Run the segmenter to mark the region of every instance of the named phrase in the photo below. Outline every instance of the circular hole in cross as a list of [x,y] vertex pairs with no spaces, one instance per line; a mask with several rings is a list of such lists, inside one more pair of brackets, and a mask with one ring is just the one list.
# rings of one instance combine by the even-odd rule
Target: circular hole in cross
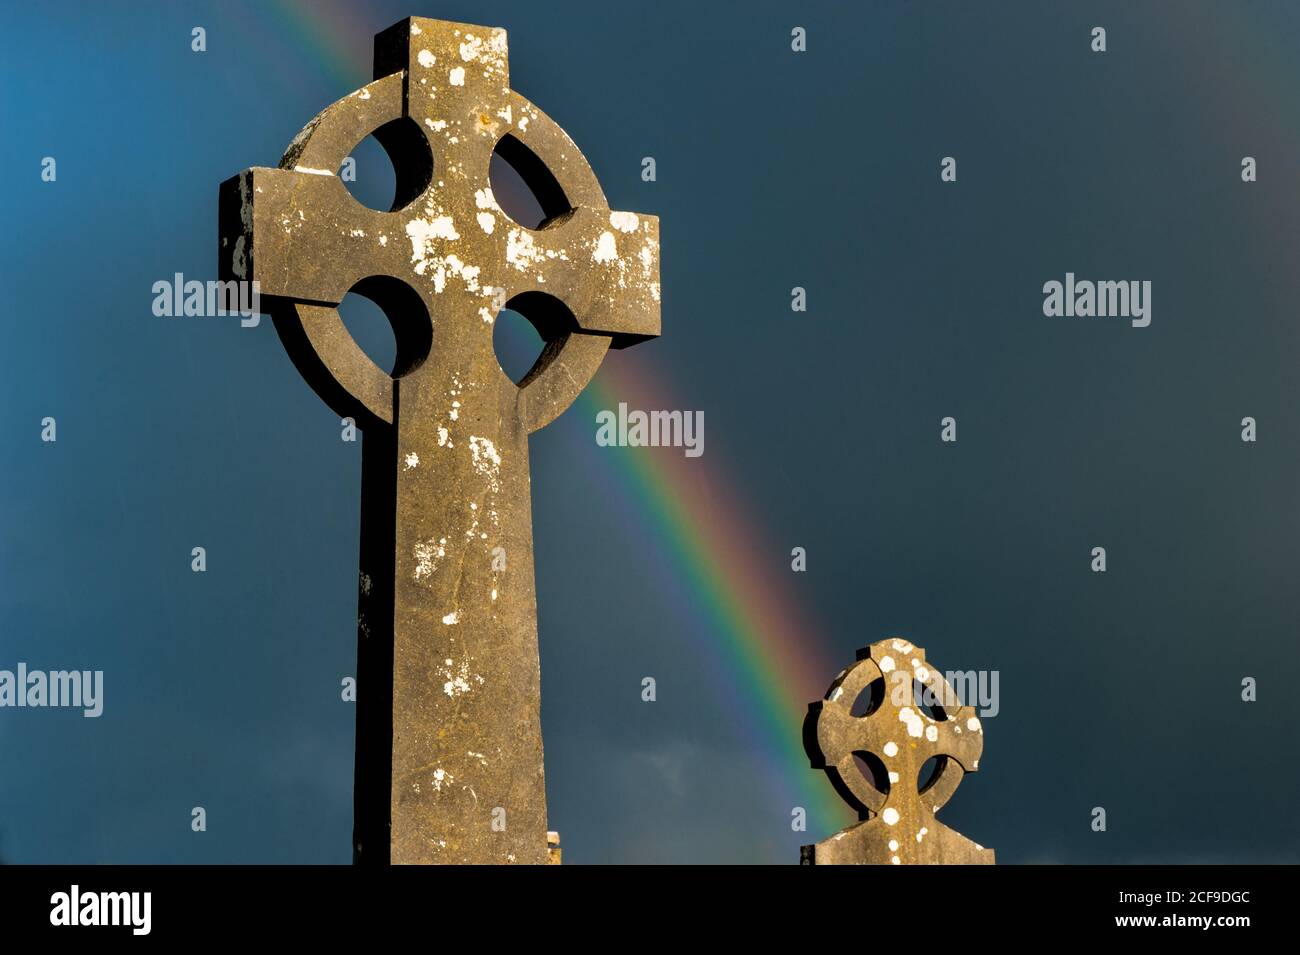
[[938,780],[947,768],[948,757],[942,755],[929,757],[918,772],[917,781],[917,793],[923,793],[930,789]]
[[545,343],[532,323],[520,313],[508,308],[504,308],[498,313],[493,330],[493,346],[500,367],[512,381],[519,383],[535,365],[543,350]]
[[429,354],[432,335],[431,323],[426,309],[418,294],[403,282],[383,275],[364,279],[353,286],[336,308],[354,343],[380,368],[396,379],[418,367]]
[[887,795],[891,787],[888,772],[883,762],[876,754],[866,751],[855,751],[853,755],[855,763],[860,773],[873,788],[882,794]]
[[489,166],[489,179],[493,194],[502,211],[517,224],[531,230],[539,229],[546,221],[571,211],[571,206],[558,182],[542,160],[519,140],[509,134],[497,141]]
[[928,686],[919,679],[912,678],[914,704],[918,710],[930,719],[936,722],[944,722],[947,718],[947,714],[942,704],[943,684],[936,678],[932,680],[932,685]]
[[869,716],[879,708],[884,699],[886,685],[883,677],[873,681],[864,688],[855,699],[850,709],[851,716],[862,718]]
[[[505,374],[522,387],[542,372],[561,351],[568,336],[577,329],[577,320],[563,301],[547,293],[532,291],[513,296],[498,314],[493,331],[493,344],[498,363]],[[531,331],[522,326],[531,326]]]
[[428,142],[412,119],[403,116],[380,127],[353,147],[336,172],[344,185],[358,203],[373,210],[385,212],[403,208],[425,191],[432,179],[433,161]]

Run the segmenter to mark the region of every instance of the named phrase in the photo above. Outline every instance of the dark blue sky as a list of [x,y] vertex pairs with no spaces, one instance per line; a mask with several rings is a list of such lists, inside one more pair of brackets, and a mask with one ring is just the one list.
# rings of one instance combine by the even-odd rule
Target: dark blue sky
[[[105,715],[0,708],[0,855],[13,862],[348,862],[354,711],[339,699],[339,679],[354,672],[359,452],[291,365],[268,322],[154,317],[150,287],[158,279],[215,277],[217,184],[250,165],[269,166],[316,111],[365,82],[369,35],[412,13],[508,28],[513,85],[562,124],[587,155],[614,208],[656,213],[663,226],[663,338],[609,359],[640,366],[684,410],[704,410],[708,439],[699,474],[725,476],[773,575],[786,575],[792,545],[809,549],[809,573],[787,583],[816,632],[791,651],[844,666],[859,646],[896,634],[924,645],[940,668],[1000,670],[1001,714],[987,722],[984,759],[940,817],[1012,862],[1297,861],[1295,741],[1286,708],[1297,680],[1300,424],[1295,308],[1300,172],[1300,10],[1287,3],[920,4],[459,3],[417,9],[391,2],[352,4],[352,58],[326,57],[286,3],[8,5],[1,18],[4,324],[0,354],[0,667],[104,669]],[[710,663],[711,634],[691,573],[609,482],[587,468],[596,427],[573,410],[531,442],[549,807],[570,862],[796,862],[799,844],[831,834],[826,818],[790,832],[790,800],[809,786],[751,734],[763,703]],[[1153,282],[1152,325],[1043,317],[1042,284],[1066,275]],[[384,190],[376,154],[359,151],[358,190]],[[958,418],[958,444],[939,443],[939,420]],[[941,157],[957,157],[958,182],[939,182]],[[1092,547],[1107,547],[1108,573],[1089,572]],[[1240,702],[1242,677],[1259,679],[1259,702]],[[640,679],[658,679],[659,702],[641,703]],[[207,547],[207,574],[189,571],[193,546]],[[43,417],[58,418],[58,443],[39,441]],[[1245,415],[1260,422],[1256,444],[1238,440]],[[1108,52],[1089,51],[1094,25],[1108,28]],[[790,52],[794,25],[808,28],[808,52]],[[206,27],[208,52],[190,52],[192,26]],[[1091,807],[1107,808],[1108,832],[1090,831]],[[1258,158],[1259,182],[1240,181],[1245,155]],[[808,289],[808,312],[790,312],[794,285]],[[208,809],[208,832],[189,831],[195,805]],[[40,181],[41,157],[57,158],[57,182]],[[671,449],[608,449],[602,455],[681,454]],[[657,158],[658,182],[640,181],[644,155]]]

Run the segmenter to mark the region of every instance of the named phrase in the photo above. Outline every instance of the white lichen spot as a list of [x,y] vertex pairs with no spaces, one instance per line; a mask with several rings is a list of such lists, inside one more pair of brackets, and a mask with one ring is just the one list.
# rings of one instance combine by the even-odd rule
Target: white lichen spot
[[891,826],[896,824],[899,820],[899,813],[897,809],[892,807],[888,807],[882,813],[881,818],[886,824]]
[[916,833],[916,840],[919,844],[922,842],[924,837],[928,832],[928,827],[923,827]]
[[537,247],[531,234],[519,229],[512,229],[508,236],[506,254],[507,262],[520,271],[526,271],[528,267],[537,263],[544,257]]
[[967,730],[978,732],[981,731],[981,724],[977,717],[970,717],[967,721]]
[[925,727],[925,736],[928,741],[935,742],[938,740],[938,733],[937,726],[932,724]]
[[474,292],[479,291],[478,276],[481,271],[480,267],[466,264],[457,256],[453,254],[447,256],[439,265],[435,278],[435,287],[440,292],[445,285],[446,277],[450,275],[460,277],[469,291]]
[[405,456],[404,463],[407,470],[413,469],[418,466],[419,462],[418,454],[414,452],[410,452]]
[[459,45],[459,52],[461,59],[465,62],[471,62],[477,59],[484,47],[483,40],[471,34],[466,33],[464,42]]
[[615,238],[611,232],[606,231],[601,233],[597,241],[592,256],[594,262],[601,263],[610,262],[616,260],[618,256]]
[[446,128],[448,124],[446,120],[434,120],[430,118],[425,118],[424,124],[434,131],[440,131]]
[[436,791],[440,792],[444,784],[448,784],[453,781],[454,777],[443,768],[438,768],[434,770],[432,782]]
[[417,55],[417,60],[420,66],[427,68],[432,67],[436,61],[436,57],[427,49],[421,49]]
[[891,858],[891,864],[896,865],[901,865],[901,861],[899,856],[893,855]]
[[415,219],[407,223],[406,230],[412,245],[412,262],[418,275],[423,275],[430,265],[438,266],[442,262],[434,254],[437,240],[457,241],[460,237],[456,229],[453,218],[448,215],[439,215],[427,220]]
[[899,843],[895,840],[889,840],[888,847],[889,851],[893,852],[897,852],[899,847]]
[[911,652],[915,647],[909,642],[896,639],[892,641],[891,645],[894,649],[906,654]]
[[420,580],[431,575],[436,570],[439,560],[445,556],[446,537],[442,537],[436,544],[432,538],[424,542],[417,542],[414,548],[414,555],[416,562],[414,576],[416,580]]
[[484,211],[480,211],[476,217],[478,222],[482,230],[488,234],[492,234],[495,226],[495,218],[491,213]]
[[449,81],[450,85],[464,87],[465,71],[463,67],[456,67],[449,71]]
[[353,229],[349,231],[352,237],[365,237],[366,234],[364,230],[360,229]]
[[450,442],[448,429],[440,426],[438,429],[438,442],[439,446],[454,447]]
[[386,247],[388,239],[386,235],[378,235],[378,241],[381,247]]
[[476,436],[470,436],[470,443],[473,467],[479,474],[492,476],[497,473],[501,464],[501,457],[494,444],[490,439]]
[[461,611],[457,610],[443,616],[442,621],[443,625],[454,625],[460,622]]
[[468,663],[464,661],[457,666],[452,659],[446,659],[442,675],[444,679],[443,687],[446,696],[453,697],[471,692],[475,681],[479,686],[485,682],[481,676],[471,674]]
[[618,211],[611,211],[609,217],[610,225],[622,232],[627,233],[635,232],[639,224],[639,219],[635,213]]
[[910,707],[903,707],[899,712],[899,720],[907,726],[909,736],[918,738],[922,736],[923,728],[923,724],[922,717]]
[[895,668],[895,663],[892,657],[887,655],[882,658],[879,663],[879,668],[883,675],[892,672]]
[[883,748],[883,751],[886,756],[891,758],[897,755],[898,751],[898,747],[896,743],[892,741],[887,741]]
[[898,772],[894,771],[889,771],[888,775],[889,777],[889,781],[893,784],[899,782],[900,777]]

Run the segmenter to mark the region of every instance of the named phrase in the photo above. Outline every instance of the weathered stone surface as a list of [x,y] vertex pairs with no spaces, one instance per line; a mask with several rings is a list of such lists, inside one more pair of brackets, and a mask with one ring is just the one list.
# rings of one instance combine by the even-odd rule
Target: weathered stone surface
[[[251,168],[221,186],[221,269],[224,278],[256,280],[286,349],[308,382],[340,415],[353,416],[364,429],[354,859],[381,862],[548,862],[527,435],[556,418],[589,382],[608,350],[656,336],[660,330],[658,222],[653,216],[611,211],[587,161],[559,126],[509,86],[506,32],[492,28],[411,17],[376,36],[376,80],[324,110],[293,140],[277,169]],[[348,152],[372,131],[394,159],[398,191],[393,211],[381,213],[359,206],[335,174]],[[351,290],[375,299],[393,322],[399,352],[392,377],[378,368],[353,341],[334,306]],[[504,305],[526,314],[548,344],[532,370],[516,385],[498,366],[492,344],[493,322]],[[491,193],[488,163],[497,145],[535,191],[549,219],[534,231],[511,221]]]
[[[804,864],[993,864],[994,851],[982,847],[936,820],[935,813],[951,798],[965,773],[977,771],[983,746],[983,727],[972,707],[962,705],[943,674],[930,668],[923,649],[901,639],[886,639],[858,651],[859,661],[840,673],[822,701],[811,704],[804,726],[805,746],[815,769],[824,769],[839,795],[857,811],[862,822],[814,845],[801,847]],[[916,683],[928,688],[940,704],[933,720],[915,703]],[[884,778],[873,781],[862,770],[855,755],[884,771]],[[936,775],[922,782],[917,778],[929,758],[940,757]],[[866,690],[871,698],[864,716],[853,716],[854,705]]]

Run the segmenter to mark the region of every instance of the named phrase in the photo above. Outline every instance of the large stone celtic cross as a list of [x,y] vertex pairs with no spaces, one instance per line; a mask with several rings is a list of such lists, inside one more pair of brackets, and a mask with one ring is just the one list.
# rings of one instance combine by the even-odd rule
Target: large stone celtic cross
[[[934,817],[956,790],[965,773],[977,771],[983,744],[983,727],[972,706],[962,705],[944,675],[931,668],[923,649],[899,638],[879,641],[858,652],[857,662],[839,674],[822,701],[810,705],[804,729],[805,745],[814,767],[825,770],[838,794],[856,810],[863,821],[819,843],[802,847],[805,864],[993,864],[994,852],[976,844]],[[916,700],[917,684],[930,690],[933,718]],[[937,758],[933,776],[918,778],[930,758]]]
[[[224,279],[256,280],[290,356],[312,387],[340,414],[354,416],[364,429],[354,859],[383,862],[545,862],[548,858],[527,436],[559,415],[589,382],[608,350],[659,334],[658,222],[653,216],[611,211],[589,164],[561,128],[509,86],[505,30],[411,17],[375,37],[375,81],[325,109],[292,141],[278,168],[251,168],[221,186],[221,271]],[[358,205],[335,174],[350,150],[372,131],[394,159],[398,188],[393,210],[382,214]],[[397,363],[391,376],[376,366],[350,337],[335,307],[352,290],[383,306],[398,339]],[[548,344],[530,372],[517,384],[500,369],[493,350],[493,322],[506,305],[526,314]],[[494,147],[523,174],[549,217],[537,230],[513,222],[497,203],[488,180]]]

